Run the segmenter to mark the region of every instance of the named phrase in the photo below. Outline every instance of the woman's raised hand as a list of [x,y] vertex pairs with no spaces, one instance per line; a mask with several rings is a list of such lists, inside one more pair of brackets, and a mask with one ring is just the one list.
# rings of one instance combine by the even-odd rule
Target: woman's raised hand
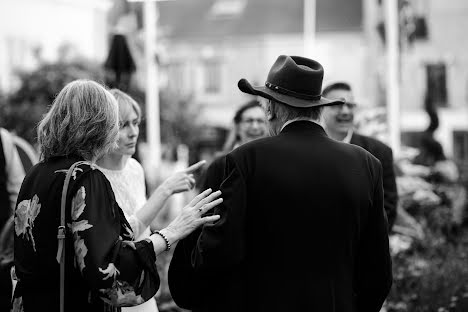
[[218,197],[221,195],[221,191],[212,192],[212,189],[207,189],[192,199],[192,201],[184,207],[182,209],[178,216],[164,229],[165,232],[172,236],[177,240],[179,240],[185,237],[201,225],[218,220],[221,217],[218,215],[202,216],[214,207],[222,203],[223,199]]
[[203,160],[179,172],[177,172],[172,175],[163,182],[163,186],[168,189],[171,194],[179,193],[191,190],[195,185],[195,181],[193,173],[194,172],[203,166],[207,161]]

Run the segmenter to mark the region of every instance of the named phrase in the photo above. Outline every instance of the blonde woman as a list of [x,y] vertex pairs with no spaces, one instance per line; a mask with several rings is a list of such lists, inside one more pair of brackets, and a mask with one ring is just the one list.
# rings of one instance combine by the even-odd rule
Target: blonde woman
[[[98,169],[94,162],[115,147],[119,131],[118,120],[118,108],[115,98],[100,84],[87,80],[77,80],[66,85],[57,96],[50,110],[38,126],[38,138],[41,151],[41,161],[27,173],[19,193],[15,214],[14,252],[16,273],[19,279],[15,292],[14,310],[19,308],[21,300],[23,311],[59,311],[60,294],[59,265],[56,259],[58,246],[57,237],[60,215],[60,198],[66,172],[72,164],[78,161],[87,161],[75,168],[68,188],[66,221],[67,229],[65,256],[65,312],[119,311],[121,307],[140,305],[153,297],[159,286],[159,278],[155,264],[156,257],[198,227],[208,222],[218,220],[219,216],[201,217],[205,212],[220,203],[219,192],[206,191],[193,199],[167,227],[145,239],[136,240],[130,224],[115,198],[111,185],[103,173]],[[162,192],[152,195],[136,215],[142,223],[157,209],[167,195]]]
[[[117,146],[97,161],[100,168],[110,182],[118,203],[130,224],[136,237],[145,238],[151,234],[149,226],[168,198],[173,194],[190,190],[194,186],[195,181],[191,172],[199,168],[205,162],[200,162],[181,172],[176,173],[164,181],[155,191],[153,196],[160,199],[154,207],[144,206],[146,199],[145,181],[143,169],[137,160],[132,157],[136,150],[136,146],[139,134],[139,126],[141,119],[141,109],[134,99],[125,93],[117,89],[109,90],[117,101],[119,109],[119,130]],[[124,308],[123,311],[153,312],[158,311],[155,299],[153,298],[143,304],[136,307]]]

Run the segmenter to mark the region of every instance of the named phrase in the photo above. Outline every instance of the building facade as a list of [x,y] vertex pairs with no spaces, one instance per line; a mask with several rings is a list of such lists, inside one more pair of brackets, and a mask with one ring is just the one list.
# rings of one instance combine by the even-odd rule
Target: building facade
[[[234,109],[249,97],[237,90],[236,83],[242,77],[262,85],[272,63],[279,54],[304,55],[305,51],[311,51],[311,57],[320,61],[325,67],[325,81],[341,79],[351,82],[358,102],[363,109],[376,106],[385,106],[385,76],[386,70],[385,45],[382,26],[385,27],[383,1],[377,0],[344,1],[316,0],[315,21],[316,29],[313,47],[309,50],[304,45],[304,5],[307,0],[194,0],[163,2],[159,4],[160,12],[159,27],[163,49],[161,53],[161,71],[166,87],[191,96],[202,108],[200,117],[205,123],[224,126],[228,126]],[[463,34],[468,12],[468,2],[461,0],[442,2],[434,0],[409,0],[400,2],[401,43],[400,54],[400,124],[403,144],[412,144],[414,134],[425,130],[429,121],[423,105],[427,95],[437,102],[440,124],[434,135],[442,144],[447,155],[462,162],[468,158],[467,138],[465,134],[468,129],[468,60],[464,47],[468,47],[468,37]]]
[[0,92],[9,93],[18,86],[15,76],[16,70],[30,70],[35,68],[40,61],[51,62],[67,55],[83,57],[95,61],[104,61],[107,51],[108,41],[107,12],[112,4],[111,0],[1,0],[0,5]]

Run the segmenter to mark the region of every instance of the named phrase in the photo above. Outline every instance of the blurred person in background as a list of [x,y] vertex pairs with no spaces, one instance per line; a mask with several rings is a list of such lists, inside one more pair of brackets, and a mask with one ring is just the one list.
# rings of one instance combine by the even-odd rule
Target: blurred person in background
[[3,291],[0,292],[0,311],[9,311],[11,306],[11,301],[12,283],[10,277],[10,269],[13,265],[13,250],[12,229],[13,219],[12,217],[18,194],[25,174],[23,166],[13,140],[13,135],[4,128],[0,128],[0,287]]
[[221,187],[224,201],[215,212],[220,214],[220,220],[203,227],[193,250],[188,252],[188,258],[199,282],[196,286],[204,287],[205,277],[213,283],[195,297],[182,286],[186,280],[184,275],[173,274],[171,292],[176,303],[184,304],[196,301],[196,311],[347,311],[378,312],[392,284],[392,277],[385,212],[383,208],[382,169],[379,161],[367,151],[354,145],[338,142],[328,137],[319,122],[323,106],[343,104],[343,100],[330,100],[321,96],[324,69],[319,62],[302,57],[281,55],[272,66],[265,84],[253,87],[246,79],[239,80],[238,87],[242,92],[266,98],[265,109],[270,136],[246,143],[226,155],[224,177]]
[[201,191],[207,188],[218,189],[221,184],[224,172],[225,159],[225,155],[237,147],[256,139],[261,138],[267,135],[266,122],[266,117],[263,109],[258,100],[252,100],[242,105],[237,109],[233,118],[233,126],[224,144],[222,151],[216,155],[215,159],[211,163],[204,172],[203,176],[200,180],[201,184]]
[[[267,135],[266,120],[266,115],[259,101],[252,100],[240,106],[236,111],[233,120],[233,126],[225,142],[223,150],[216,157],[207,168],[202,178],[202,190],[208,188],[215,189],[219,189],[223,180],[226,160],[225,155],[234,149],[244,144]],[[175,248],[171,263],[169,267],[169,282],[182,279],[185,281],[181,284],[176,283],[173,287],[179,288],[173,291],[172,295],[178,305],[184,308],[191,309],[196,312],[201,305],[200,300],[204,291],[213,285],[217,284],[216,276],[204,277],[203,281],[199,280],[190,265],[191,261],[191,252],[196,245],[197,240],[202,230],[197,230],[179,242]],[[178,296],[182,290],[184,293],[184,299]]]
[[441,143],[435,137],[435,133],[439,126],[439,119],[436,102],[434,104],[426,91],[424,102],[424,106],[429,119],[429,124],[427,128],[421,135],[419,145],[419,152],[413,160],[413,165],[417,167],[420,166],[426,169],[425,174],[421,175],[428,182],[435,187],[437,193],[441,199],[441,205],[446,205],[451,207],[452,213],[453,226],[450,230],[454,233],[459,230],[459,226],[463,223],[466,217],[467,201],[467,191],[461,182],[459,170],[454,160],[447,156]]
[[458,182],[459,175],[457,167],[453,160],[447,157],[445,153],[442,145],[435,137],[435,133],[439,126],[439,118],[436,105],[431,99],[427,92],[424,99],[424,107],[429,119],[429,124],[426,130],[422,132],[418,146],[419,152],[413,160],[413,164],[427,167],[428,171],[426,178],[429,182],[436,183],[451,183]]
[[[68,312],[79,311],[116,311],[121,307],[136,306],[154,297],[160,282],[155,262],[157,256],[170,249],[172,245],[202,224],[217,220],[219,216],[202,217],[210,209],[221,202],[220,192],[205,191],[193,199],[167,227],[137,241],[131,227],[118,203],[109,181],[97,167],[95,161],[115,147],[119,134],[117,101],[101,84],[88,80],[77,80],[68,84],[59,92],[50,109],[38,126],[38,140],[41,152],[41,161],[28,171],[19,193],[14,218],[14,262],[18,283],[15,289],[13,311],[60,311],[61,290],[64,291],[64,310]],[[138,220],[144,224],[153,219],[161,205],[172,193],[164,187],[154,193],[135,214]],[[66,172],[75,164],[66,195],[66,213],[65,246],[60,240],[61,198]],[[65,286],[61,289],[60,272],[61,263],[65,265]],[[184,181],[182,188],[188,187],[189,181]]]
[[264,111],[258,100],[252,100],[242,105],[236,110],[233,120],[233,126],[223,146],[223,153],[228,153],[237,147],[251,141],[265,136],[267,132],[266,125],[266,119]]
[[354,131],[354,116],[356,105],[351,87],[347,82],[334,82],[326,85],[322,92],[323,96],[331,98],[341,98],[345,100],[344,104],[340,105],[325,107],[322,114],[322,120],[328,136],[336,140],[360,146],[372,154],[381,162],[383,170],[384,203],[385,211],[388,219],[389,233],[395,222],[397,214],[398,195],[394,167],[393,153],[391,148],[384,143],[374,138],[360,134]]
[[[144,206],[147,200],[146,196],[145,175],[142,167],[138,161],[131,157],[135,154],[139,131],[139,126],[141,119],[141,110],[137,102],[127,94],[117,89],[112,89],[108,91],[116,98],[119,110],[119,130],[117,146],[98,160],[97,164],[110,182],[117,201],[131,227],[135,237],[139,240],[149,237],[151,233],[150,225],[164,206],[169,196],[177,193],[189,191],[196,184],[192,173],[204,164],[203,160],[180,172],[175,173],[165,180],[154,192],[156,197],[161,198],[154,206]],[[155,299],[151,298],[144,303],[135,307],[122,308],[122,311],[154,312],[158,310]],[[148,210],[144,214],[140,209]],[[141,216],[146,216],[142,221]]]
[[20,187],[25,175],[24,169],[17,150],[14,144],[12,134],[3,128],[0,128],[0,208],[0,229],[3,229],[7,221],[13,213]]

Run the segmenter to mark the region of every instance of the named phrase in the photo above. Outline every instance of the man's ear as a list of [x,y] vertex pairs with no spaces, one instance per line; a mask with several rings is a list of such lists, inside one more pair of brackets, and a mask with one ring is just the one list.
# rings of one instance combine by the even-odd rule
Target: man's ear
[[267,104],[265,109],[267,120],[270,121],[276,118],[276,116],[274,110],[272,109],[274,104],[270,101],[270,103],[268,105]]

